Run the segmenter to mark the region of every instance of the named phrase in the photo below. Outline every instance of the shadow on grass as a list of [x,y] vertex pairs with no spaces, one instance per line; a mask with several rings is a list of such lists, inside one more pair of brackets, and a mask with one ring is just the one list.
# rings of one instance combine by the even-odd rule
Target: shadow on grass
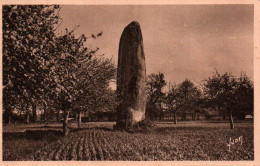
[[[224,124],[228,124],[231,122],[228,120],[205,120],[199,121],[200,120],[196,121],[178,121],[178,125],[181,124],[181,125],[184,124],[193,124],[191,123],[198,124],[211,123],[215,124],[213,123]],[[251,120],[245,121],[247,120],[235,120],[234,123],[250,123],[248,124],[255,122]],[[175,125],[173,121],[158,121],[155,123],[160,124],[170,124]]]
[[19,140],[24,139],[36,141],[40,141],[44,140],[51,141],[55,141],[64,135],[63,134],[61,131],[51,130],[28,130],[25,132],[19,132],[7,133],[3,133],[3,141],[8,140]]
[[105,127],[90,127],[92,128],[88,127],[82,127],[80,128],[70,128],[71,133],[72,132],[75,132],[85,130],[97,129],[98,130],[110,131],[110,132],[115,130]]
[[63,127],[61,126],[37,126],[33,127],[26,127],[30,129],[30,128],[33,129],[42,129],[47,128],[52,129],[50,128],[54,128],[58,129],[56,128],[60,129]]
[[180,127],[156,127],[154,130],[155,132],[160,133],[170,132],[173,131],[171,132],[186,131],[203,131],[212,130],[212,128],[206,127],[182,127],[178,126]]
[[[221,121],[203,121],[205,122],[202,121],[201,123],[228,123],[229,125],[230,121],[228,120],[223,120]],[[239,120],[235,120],[234,123],[249,123],[249,124],[254,122],[252,121]]]

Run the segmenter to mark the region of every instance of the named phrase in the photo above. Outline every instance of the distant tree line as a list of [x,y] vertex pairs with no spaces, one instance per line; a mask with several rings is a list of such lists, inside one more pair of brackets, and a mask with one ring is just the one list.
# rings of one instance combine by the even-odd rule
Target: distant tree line
[[234,117],[241,120],[245,118],[245,115],[249,115],[253,116],[254,112],[254,90],[253,83],[245,73],[243,73],[238,77],[233,76],[232,73],[227,73],[221,74],[216,71],[214,75],[205,80],[200,84],[196,85],[188,79],[186,79],[181,83],[177,85],[171,85],[167,88],[163,73],[153,74],[149,75],[147,81],[147,92],[148,96],[147,105],[147,117],[153,120],[157,119],[162,120],[162,118],[166,113],[168,118],[172,116],[175,124],[177,124],[177,114],[183,120],[187,120],[187,114],[189,114],[192,120],[200,120],[200,115],[204,115],[206,119],[210,120],[210,116],[216,114],[220,116],[225,120],[226,116],[228,116],[230,123],[230,128],[234,129],[233,118]]

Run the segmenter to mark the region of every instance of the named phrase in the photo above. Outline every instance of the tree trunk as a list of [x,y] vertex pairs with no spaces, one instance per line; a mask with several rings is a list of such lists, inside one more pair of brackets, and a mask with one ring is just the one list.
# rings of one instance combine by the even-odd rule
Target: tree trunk
[[186,113],[184,111],[183,116],[183,120],[186,120]]
[[74,118],[76,123],[77,121],[78,123],[78,113],[76,113]]
[[60,122],[60,118],[59,113],[60,115],[60,110],[57,110],[56,117],[57,122],[59,123]]
[[176,112],[174,112],[174,124],[177,124],[177,119]]
[[41,123],[43,120],[43,111],[41,109],[41,117],[40,115],[41,119],[40,117]]
[[19,113],[20,113],[19,116],[19,122],[23,122],[21,121],[22,119],[22,110],[20,110]]
[[230,129],[234,129],[234,125],[233,120],[232,112],[233,111],[229,110],[229,114],[230,124]]
[[84,123],[89,122],[89,114],[88,116],[87,111],[84,111]]
[[29,124],[30,122],[30,115],[29,108],[29,104],[26,104],[25,111],[26,111],[25,116],[25,124]]
[[33,122],[36,122],[37,120],[37,115],[36,108],[36,104],[34,103],[32,103],[32,107],[33,117]]
[[78,124],[78,128],[82,127],[81,126],[81,112],[79,110],[78,115],[78,121],[77,119]]
[[44,103],[44,115],[43,117],[44,123],[47,119],[47,105],[48,104]]
[[29,120],[30,122],[29,117],[30,119],[29,114],[29,110],[27,110],[26,113],[26,124],[29,124]]
[[7,107],[6,110],[6,114],[7,116],[5,120],[6,120],[6,124],[11,124],[11,120],[12,112],[10,107]]
[[64,115],[63,120],[63,132],[64,136],[67,136],[69,133],[68,122],[69,112],[66,110],[64,110],[64,112],[63,117]]
[[150,111],[150,107],[146,109],[145,114],[145,119],[147,120],[151,120],[152,119],[151,116]]
[[11,122],[11,116],[9,114],[8,119],[8,123],[10,126]]
[[222,115],[222,120],[225,120],[225,114]]

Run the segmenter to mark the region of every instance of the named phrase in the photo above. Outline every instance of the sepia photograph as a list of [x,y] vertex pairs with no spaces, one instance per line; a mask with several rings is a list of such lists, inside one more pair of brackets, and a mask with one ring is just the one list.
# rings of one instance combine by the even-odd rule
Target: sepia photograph
[[166,5],[160,4],[94,5],[78,4],[2,4],[2,51],[1,55],[2,71],[1,103],[2,129],[2,161],[171,161],[255,161],[255,104],[254,38],[255,34],[254,27],[255,13],[254,4],[186,4],[180,5],[170,4]]

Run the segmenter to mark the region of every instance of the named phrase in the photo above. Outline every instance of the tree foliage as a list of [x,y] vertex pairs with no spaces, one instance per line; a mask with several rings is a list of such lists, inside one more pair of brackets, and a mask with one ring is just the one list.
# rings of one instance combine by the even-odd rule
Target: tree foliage
[[152,74],[148,75],[147,82],[148,96],[148,100],[150,100],[152,102],[156,102],[160,100],[162,100],[162,99],[164,95],[163,91],[162,91],[164,87],[166,84],[166,82],[164,78],[164,74],[159,72],[158,74]]
[[110,89],[109,85],[110,81],[115,80],[116,69],[112,60],[101,58],[94,58],[90,60],[81,64],[81,68],[76,72],[76,81],[74,89],[78,90],[74,99],[74,107],[73,105],[74,110],[86,112],[84,111],[102,111],[100,110],[108,111],[113,108],[116,104],[115,97],[115,92]]
[[174,114],[174,123],[177,124],[177,113],[181,108],[181,102],[179,93],[178,88],[178,86],[176,85],[172,85],[174,86],[169,86],[169,91],[166,93],[165,102],[167,106],[169,112]]
[[21,103],[28,108],[33,99],[36,101],[42,97],[44,92],[44,84],[41,84],[46,81],[46,76],[48,73],[48,67],[44,64],[51,57],[51,46],[55,37],[54,29],[59,20],[58,12],[54,12],[60,7],[55,5],[50,6],[48,5],[13,5],[9,6],[3,6],[3,86],[4,86],[3,90],[4,108],[9,111],[10,106],[16,107],[17,103]]
[[164,78],[164,74],[159,72],[158,74],[152,74],[148,75],[147,80],[147,104],[146,117],[148,118],[152,118],[158,115],[159,113],[161,118],[162,110],[162,105],[164,98],[165,94],[163,91],[164,86],[165,88],[166,82]]
[[177,85],[170,87],[166,97],[166,102],[170,111],[174,113],[175,119],[175,123],[177,123],[177,121],[176,116],[177,112],[182,113],[184,121],[185,119],[186,121],[186,114],[189,113],[192,115],[196,114],[195,113],[199,108],[199,102],[201,99],[201,92],[194,84],[194,83],[187,79],[181,83]]
[[235,95],[236,105],[235,115],[240,119],[244,119],[245,117],[245,115],[249,114],[253,115],[254,113],[254,88],[253,83],[248,77],[246,74],[247,73],[242,73],[240,77],[238,78],[237,79],[238,84],[236,88]]
[[190,80],[186,79],[179,85],[178,90],[178,96],[180,104],[180,106],[183,112],[183,118],[186,119],[186,113],[189,111],[191,115],[198,109],[198,101],[199,101],[201,96],[201,92]]

